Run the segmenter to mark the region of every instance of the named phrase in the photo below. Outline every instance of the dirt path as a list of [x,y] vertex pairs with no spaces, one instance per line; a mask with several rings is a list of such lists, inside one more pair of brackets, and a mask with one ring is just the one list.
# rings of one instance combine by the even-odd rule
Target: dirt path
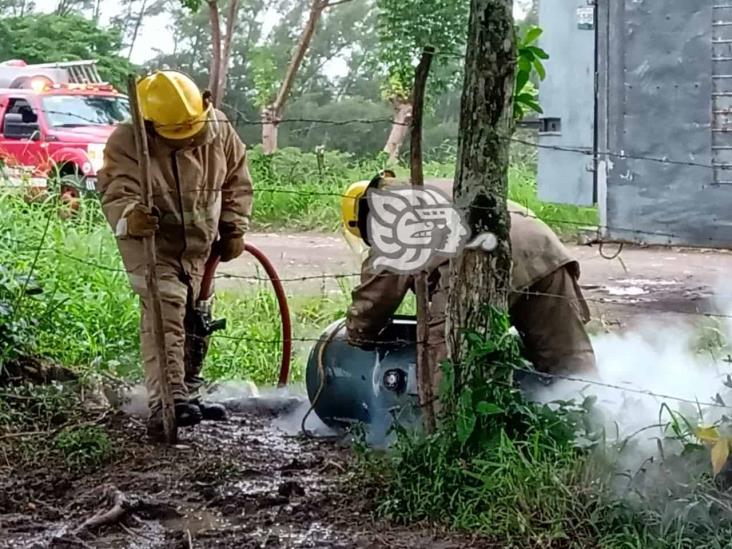
[[[727,313],[732,310],[732,295],[723,300],[713,298],[715,291],[732,274],[732,253],[721,251],[659,248],[639,248],[625,247],[617,258],[609,260],[602,257],[598,246],[581,246],[568,244],[569,248],[581,263],[582,273],[581,282],[595,317],[610,325],[617,324],[624,325],[647,316],[688,320],[698,313]],[[326,275],[351,275],[359,271],[358,256],[350,250],[342,236],[309,234],[253,234],[248,239],[271,257],[282,278],[304,278],[304,280],[288,280],[284,283],[289,293],[314,294],[324,291],[341,292],[339,285],[343,281]],[[219,272],[242,276],[258,275],[251,258],[244,257],[221,268]],[[219,281],[220,287],[244,287],[257,283],[251,280],[225,279]],[[608,256],[616,254],[617,247],[607,246],[602,252]],[[344,277],[355,284],[357,277]],[[722,293],[732,294],[731,290]]]
[[[206,548],[400,548],[423,547],[450,548],[491,546],[474,538],[442,534],[421,528],[402,529],[373,522],[363,494],[354,494],[353,479],[347,471],[348,454],[337,443],[313,441],[288,434],[274,427],[275,417],[265,412],[234,415],[227,423],[207,424],[183,432],[180,446],[172,448],[152,445],[146,440],[141,422],[120,414],[110,419],[107,426],[118,450],[113,463],[98,472],[71,473],[58,464],[50,463],[28,470],[24,468],[2,469],[0,483],[0,547],[76,549],[168,548],[173,549]],[[127,497],[129,512],[123,519],[97,528],[79,529],[88,518],[113,507],[108,497],[112,486]]]

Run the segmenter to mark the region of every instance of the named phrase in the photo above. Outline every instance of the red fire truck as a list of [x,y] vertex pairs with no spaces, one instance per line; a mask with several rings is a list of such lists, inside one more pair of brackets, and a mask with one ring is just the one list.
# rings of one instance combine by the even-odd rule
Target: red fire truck
[[61,194],[78,195],[81,191],[94,189],[97,171],[101,168],[105,144],[115,125],[130,117],[128,98],[100,79],[94,60],[30,65],[22,61],[8,61],[0,64],[0,185],[24,186],[39,190],[54,184]]

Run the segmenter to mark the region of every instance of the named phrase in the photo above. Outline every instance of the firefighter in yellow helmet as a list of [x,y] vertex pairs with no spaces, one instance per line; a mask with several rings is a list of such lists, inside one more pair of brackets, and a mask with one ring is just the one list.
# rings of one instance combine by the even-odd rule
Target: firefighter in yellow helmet
[[[511,221],[510,232],[512,255],[511,291],[509,295],[509,317],[522,338],[525,356],[539,372],[552,374],[581,373],[588,374],[595,372],[595,359],[593,349],[584,325],[590,320],[589,311],[578,284],[579,265],[552,230],[525,208],[509,201],[508,206]],[[371,252],[362,265],[361,282],[352,292],[352,303],[348,310],[346,326],[349,344],[371,349],[414,283],[414,276],[371,267]],[[437,255],[424,268],[429,274],[430,321],[428,334],[431,368],[436,388],[440,362],[446,358],[445,319],[449,281],[449,257]],[[353,183],[343,196],[341,206],[344,229],[369,245],[368,222],[369,210],[367,196],[370,189],[403,184],[394,178],[394,173],[385,172],[369,181]],[[427,180],[424,187],[437,190],[447,197],[452,197],[452,180]]]
[[203,419],[224,419],[226,414],[222,407],[202,402],[195,393],[201,385],[200,364],[188,368],[184,358],[191,335],[186,333],[198,295],[205,264],[215,246],[223,261],[229,261],[242,254],[252,206],[252,187],[244,146],[223,113],[215,109],[190,78],[176,71],[157,71],[138,82],[139,99],[148,134],[154,207],[150,210],[143,205],[133,127],[128,122],[117,127],[107,143],[97,185],[104,213],[115,234],[131,287],[141,300],[141,347],[149,405],[148,433],[155,438],[162,437],[162,409],[151,314],[152,306],[145,282],[145,257],[143,251],[143,238],[155,233],[157,264],[167,351],[169,381],[175,401],[176,420],[179,426],[193,426]]

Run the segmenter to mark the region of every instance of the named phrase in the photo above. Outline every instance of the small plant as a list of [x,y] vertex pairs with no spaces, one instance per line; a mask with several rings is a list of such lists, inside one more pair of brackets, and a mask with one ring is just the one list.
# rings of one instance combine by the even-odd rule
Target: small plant
[[55,440],[55,446],[63,455],[66,465],[73,471],[80,472],[98,468],[106,462],[111,455],[112,447],[110,439],[105,429],[98,426],[84,426],[82,427],[72,427],[65,429],[58,434]]
[[[510,323],[504,313],[491,311],[491,337],[487,340],[468,334],[471,352],[469,359],[476,371],[493,372],[490,379],[477,376],[475,382],[452,393],[448,389],[454,385],[452,366],[448,363],[443,364],[442,402],[445,410],[436,432],[428,436],[412,433],[398,426],[395,447],[385,455],[371,454],[379,465],[369,464],[366,471],[379,471],[377,478],[381,488],[379,514],[394,521],[407,523],[427,519],[447,522],[454,527],[500,532],[503,539],[544,530],[546,524],[562,516],[551,510],[540,516],[536,511],[544,505],[545,491],[556,490],[557,500],[561,497],[560,485],[572,469],[563,465],[572,463],[581,452],[574,445],[576,433],[589,409],[569,402],[553,408],[528,402],[518,388],[510,382],[516,367],[524,367],[517,338],[509,332]],[[566,508],[559,500],[551,509]]]
[[7,386],[3,388],[3,393],[0,399],[0,430],[10,431],[27,430],[34,430],[41,431],[54,429],[68,421],[77,413],[79,401],[77,395],[70,386],[58,383],[52,383],[47,385],[36,385],[28,384]]

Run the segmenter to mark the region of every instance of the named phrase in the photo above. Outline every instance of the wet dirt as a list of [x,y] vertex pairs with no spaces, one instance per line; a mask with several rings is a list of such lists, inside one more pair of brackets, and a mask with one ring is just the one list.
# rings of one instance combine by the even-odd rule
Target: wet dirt
[[[117,450],[113,461],[99,471],[71,473],[60,463],[48,463],[34,469],[4,467],[0,482],[0,548],[172,548],[308,548],[491,547],[487,541],[420,527],[398,528],[374,521],[370,500],[353,490],[352,453],[343,442],[319,441],[291,435],[273,426],[274,413],[237,413],[224,423],[204,423],[193,429],[182,430],[180,443],[173,448],[148,442],[142,422],[118,412],[106,424]],[[88,519],[113,508],[113,488],[125,497],[123,518],[95,528],[81,527]]]

